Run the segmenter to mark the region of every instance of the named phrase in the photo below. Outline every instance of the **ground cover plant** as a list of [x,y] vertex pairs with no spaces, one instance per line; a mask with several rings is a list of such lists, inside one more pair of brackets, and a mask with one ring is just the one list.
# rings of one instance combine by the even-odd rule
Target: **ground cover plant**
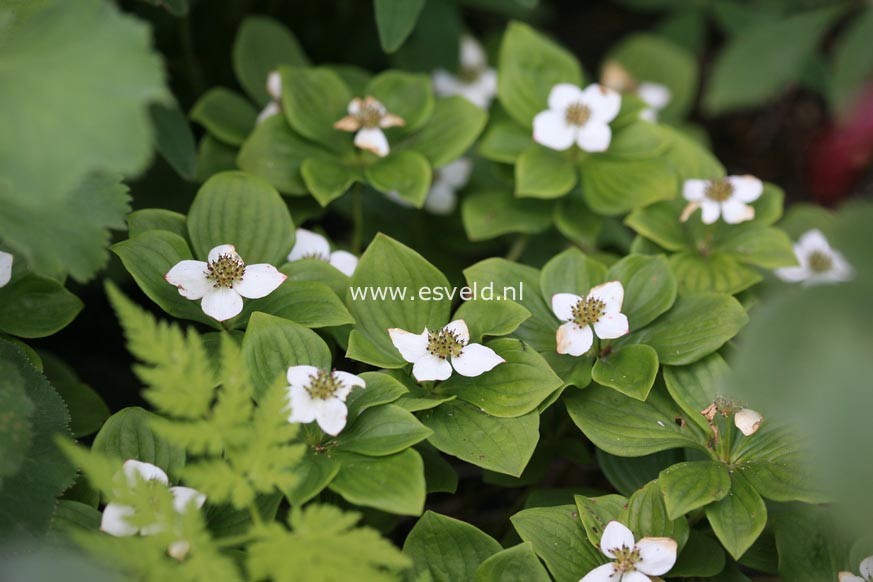
[[873,580],[871,422],[873,362],[871,158],[869,35],[873,9],[861,2],[574,2],[555,0],[330,0],[322,3],[196,0],[0,2],[0,511],[0,580],[277,581],[467,581],[650,582],[667,580],[856,582]]

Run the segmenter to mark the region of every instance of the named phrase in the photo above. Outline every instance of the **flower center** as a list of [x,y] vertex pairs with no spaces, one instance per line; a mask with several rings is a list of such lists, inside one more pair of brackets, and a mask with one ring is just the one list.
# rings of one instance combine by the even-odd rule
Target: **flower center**
[[303,255],[300,259],[311,259],[318,260],[324,262],[330,262],[330,257],[322,253],[316,252],[312,252]]
[[216,261],[208,263],[206,274],[207,279],[213,282],[213,288],[233,288],[233,285],[241,281],[245,272],[245,265],[243,261],[236,256],[221,254]]
[[635,565],[640,559],[639,551],[636,547],[630,548],[624,546],[620,548],[611,550],[615,557],[614,568],[614,572],[620,574],[635,571]]
[[587,123],[591,116],[591,109],[579,101],[568,106],[565,112],[565,119],[566,123],[580,127],[584,126]]
[[309,394],[311,398],[321,400],[326,400],[334,396],[342,387],[342,382],[330,371],[324,370],[320,370],[314,375],[310,376],[310,384],[305,388]]
[[482,73],[483,69],[480,67],[462,67],[458,73],[458,78],[462,83],[469,84],[474,82],[478,80]]
[[378,127],[380,122],[385,114],[385,109],[381,103],[371,97],[367,97],[361,104],[360,110],[357,115],[358,120],[363,127],[368,128]]
[[442,329],[438,332],[428,332],[428,342],[427,351],[431,354],[436,356],[444,360],[450,356],[455,357],[460,356],[465,345],[459,337],[453,332],[449,330]]
[[710,181],[704,195],[711,200],[717,202],[723,202],[730,198],[734,190],[730,182],[725,178]]
[[820,251],[813,251],[808,257],[809,268],[815,273],[822,273],[830,271],[832,269],[833,263],[832,258],[826,254]]
[[606,305],[603,301],[592,297],[582,298],[571,310],[572,314],[572,321],[581,328],[591,324],[597,323],[600,320],[604,313]]

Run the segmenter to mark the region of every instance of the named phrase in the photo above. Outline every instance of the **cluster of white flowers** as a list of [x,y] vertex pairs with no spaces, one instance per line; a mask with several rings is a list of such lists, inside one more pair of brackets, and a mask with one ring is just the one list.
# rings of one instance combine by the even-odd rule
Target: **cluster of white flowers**
[[569,293],[558,293],[553,296],[551,302],[553,312],[558,319],[565,322],[558,329],[556,335],[557,353],[581,357],[591,349],[595,336],[601,339],[614,339],[630,333],[628,319],[621,311],[624,295],[623,285],[618,281],[612,281],[591,288],[585,297]]
[[13,262],[14,258],[12,254],[0,250],[0,287],[7,285],[11,279]]
[[346,425],[347,415],[346,398],[354,387],[365,388],[366,382],[358,376],[345,372],[333,370],[325,370],[309,365],[296,365],[288,368],[286,376],[289,385],[287,389],[291,410],[289,417],[291,423],[309,423],[316,421],[319,427],[327,434],[335,436],[341,432]]
[[551,89],[548,99],[548,109],[537,114],[533,121],[533,137],[534,141],[549,148],[561,151],[569,148],[575,144],[581,149],[588,152],[605,152],[611,143],[612,131],[609,123],[617,117],[621,107],[621,96],[618,92],[598,84],[591,84],[584,90],[571,84],[561,83]]
[[754,219],[755,209],[749,204],[759,199],[763,191],[763,183],[758,178],[748,175],[743,176],[731,176],[710,180],[691,179],[684,182],[683,195],[689,202],[682,214],[680,220],[684,223],[699,207],[701,211],[701,219],[704,224],[713,224],[721,217],[727,224],[736,224]]
[[600,540],[600,548],[604,555],[614,561],[595,568],[578,582],[652,582],[651,576],[660,576],[666,573],[676,564],[678,546],[676,541],[667,537],[645,537],[636,542],[631,530],[618,521],[610,521],[605,528]]

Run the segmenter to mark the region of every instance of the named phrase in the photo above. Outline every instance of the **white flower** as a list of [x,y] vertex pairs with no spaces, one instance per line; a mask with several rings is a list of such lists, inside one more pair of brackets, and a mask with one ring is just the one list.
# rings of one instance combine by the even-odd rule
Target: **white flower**
[[839,582],[873,582],[873,556],[869,556],[863,560],[860,565],[860,577],[850,572],[842,571],[838,573]]
[[657,83],[647,82],[642,82],[638,85],[637,94],[640,98],[648,107],[644,109],[640,112],[640,117],[648,121],[656,122],[658,118],[658,113],[668,105],[672,97],[671,92],[668,87]]
[[[153,535],[163,530],[162,524],[155,524],[143,527],[137,527],[128,523],[127,518],[134,515],[135,508],[110,501],[103,510],[100,529],[114,536],[127,537],[138,533],[142,535]],[[135,486],[138,480],[158,482],[164,486],[168,485],[168,478],[165,472],[157,466],[147,463],[134,460],[126,460],[122,467],[122,472],[129,487]],[[168,488],[173,497],[173,507],[176,512],[183,513],[192,503],[198,508],[202,507],[206,500],[206,495],[192,488],[180,486],[176,486]]]
[[559,319],[566,322],[559,327],[556,335],[557,353],[580,356],[588,352],[593,344],[594,335],[602,339],[614,339],[629,333],[629,324],[627,318],[621,311],[624,294],[623,285],[617,281],[611,281],[592,288],[585,298],[571,293],[557,293],[552,298],[552,310]]
[[310,423],[315,421],[325,433],[335,436],[345,427],[347,416],[346,398],[354,387],[365,388],[365,381],[358,376],[345,372],[324,370],[308,365],[298,365],[287,368],[288,393],[291,409],[289,423]]
[[682,222],[686,221],[697,208],[701,208],[701,219],[704,224],[714,224],[721,216],[727,224],[735,224],[754,219],[755,209],[748,204],[759,198],[763,191],[762,181],[753,176],[745,175],[743,176],[731,176],[710,180],[691,179],[685,181],[683,188],[683,197],[690,202],[684,210],[680,219]]
[[[457,191],[466,186],[472,171],[473,163],[469,158],[460,158],[435,171],[434,179],[427,195],[424,205],[425,210],[436,215],[448,215],[453,212],[457,204]],[[412,208],[413,204],[403,198],[396,192],[392,191],[385,196],[402,207]]]
[[801,282],[805,285],[844,282],[852,279],[854,275],[854,270],[840,252],[833,250],[824,236],[817,228],[804,233],[794,246],[794,252],[799,265],[777,269],[774,273],[782,280],[788,282]]
[[469,343],[470,337],[466,323],[462,320],[454,320],[438,331],[431,331],[425,328],[421,335],[394,328],[388,330],[392,342],[406,362],[413,363],[413,375],[419,381],[445,380],[451,376],[453,369],[463,376],[474,377],[491,370],[505,360],[488,347],[475,343]]
[[2,287],[9,283],[12,273],[12,267],[14,259],[13,255],[6,252],[0,251],[0,287]]
[[282,84],[281,77],[278,71],[271,71],[268,75],[266,86],[268,92],[272,99],[259,114],[256,119],[256,124],[259,124],[268,118],[281,112],[281,104]]
[[356,98],[351,101],[348,107],[348,115],[335,123],[334,128],[344,131],[356,132],[354,143],[357,147],[371,152],[380,157],[385,157],[390,150],[387,138],[381,129],[405,125],[405,121],[399,116],[389,113],[383,104],[370,95],[364,99]]
[[564,83],[553,86],[548,99],[548,109],[537,114],[533,121],[533,140],[553,150],[565,150],[575,143],[583,150],[590,152],[602,152],[607,150],[611,141],[612,133],[609,124],[618,114],[621,107],[621,95],[615,91],[598,84],[591,84],[584,91],[573,85]]
[[267,264],[246,265],[237,253],[233,245],[225,244],[213,248],[208,255],[208,262],[192,260],[184,260],[174,265],[165,276],[165,280],[179,289],[180,295],[192,300],[202,299],[201,306],[205,314],[219,321],[225,321],[241,313],[243,303],[242,298],[256,299],[267,296],[284,282],[287,276],[279,272],[274,266]]
[[735,413],[734,420],[735,425],[745,436],[749,436],[757,432],[763,421],[761,414],[753,410],[747,408],[743,408]]
[[320,260],[328,263],[349,277],[354,273],[358,263],[358,258],[350,252],[340,250],[331,252],[329,242],[324,236],[299,227],[296,232],[296,242],[287,258],[291,262],[308,258]]
[[677,557],[677,542],[669,537],[646,537],[636,542],[630,529],[617,521],[610,521],[604,530],[600,543],[601,552],[615,561],[596,567],[578,582],[651,582],[650,576],[660,576],[668,572],[675,564]]
[[436,94],[440,96],[451,96],[458,95],[465,98],[475,105],[483,109],[487,109],[497,92],[497,74],[494,68],[488,67],[486,55],[482,47],[472,36],[466,35],[461,37],[460,56],[460,69],[458,75],[454,75],[443,69],[436,69],[433,74],[433,83]]

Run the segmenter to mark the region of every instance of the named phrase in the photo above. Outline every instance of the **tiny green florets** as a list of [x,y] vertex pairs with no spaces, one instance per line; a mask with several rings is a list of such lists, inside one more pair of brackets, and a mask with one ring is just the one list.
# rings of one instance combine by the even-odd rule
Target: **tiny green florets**
[[814,251],[809,255],[808,260],[809,268],[815,273],[822,273],[830,271],[833,266],[833,261],[830,256],[820,251]]
[[305,388],[309,395],[314,399],[326,400],[334,396],[343,386],[342,382],[336,377],[332,371],[324,370],[319,369],[316,374],[310,377],[311,381]]
[[444,360],[450,356],[456,357],[461,354],[465,344],[460,340],[454,332],[442,329],[437,332],[428,331],[428,344],[427,351],[431,354],[436,356]]
[[625,573],[635,571],[636,564],[640,559],[640,555],[639,550],[635,547],[631,548],[623,547],[618,549],[611,549],[611,551],[615,557],[614,568],[614,572],[622,574]]
[[717,202],[723,202],[729,199],[733,193],[734,189],[731,183],[725,178],[719,178],[721,179],[712,180],[707,187],[704,195],[711,200]]
[[236,256],[221,254],[216,261],[211,262],[207,264],[206,278],[213,282],[213,287],[217,288],[221,287],[232,288],[234,284],[241,281],[245,272],[245,263]]
[[580,127],[584,126],[587,123],[591,116],[591,109],[582,103],[574,103],[567,107],[565,114],[565,120],[568,124]]
[[601,318],[605,310],[606,306],[604,302],[598,299],[590,297],[585,297],[580,300],[572,309],[573,322],[581,328],[591,324],[597,323]]

